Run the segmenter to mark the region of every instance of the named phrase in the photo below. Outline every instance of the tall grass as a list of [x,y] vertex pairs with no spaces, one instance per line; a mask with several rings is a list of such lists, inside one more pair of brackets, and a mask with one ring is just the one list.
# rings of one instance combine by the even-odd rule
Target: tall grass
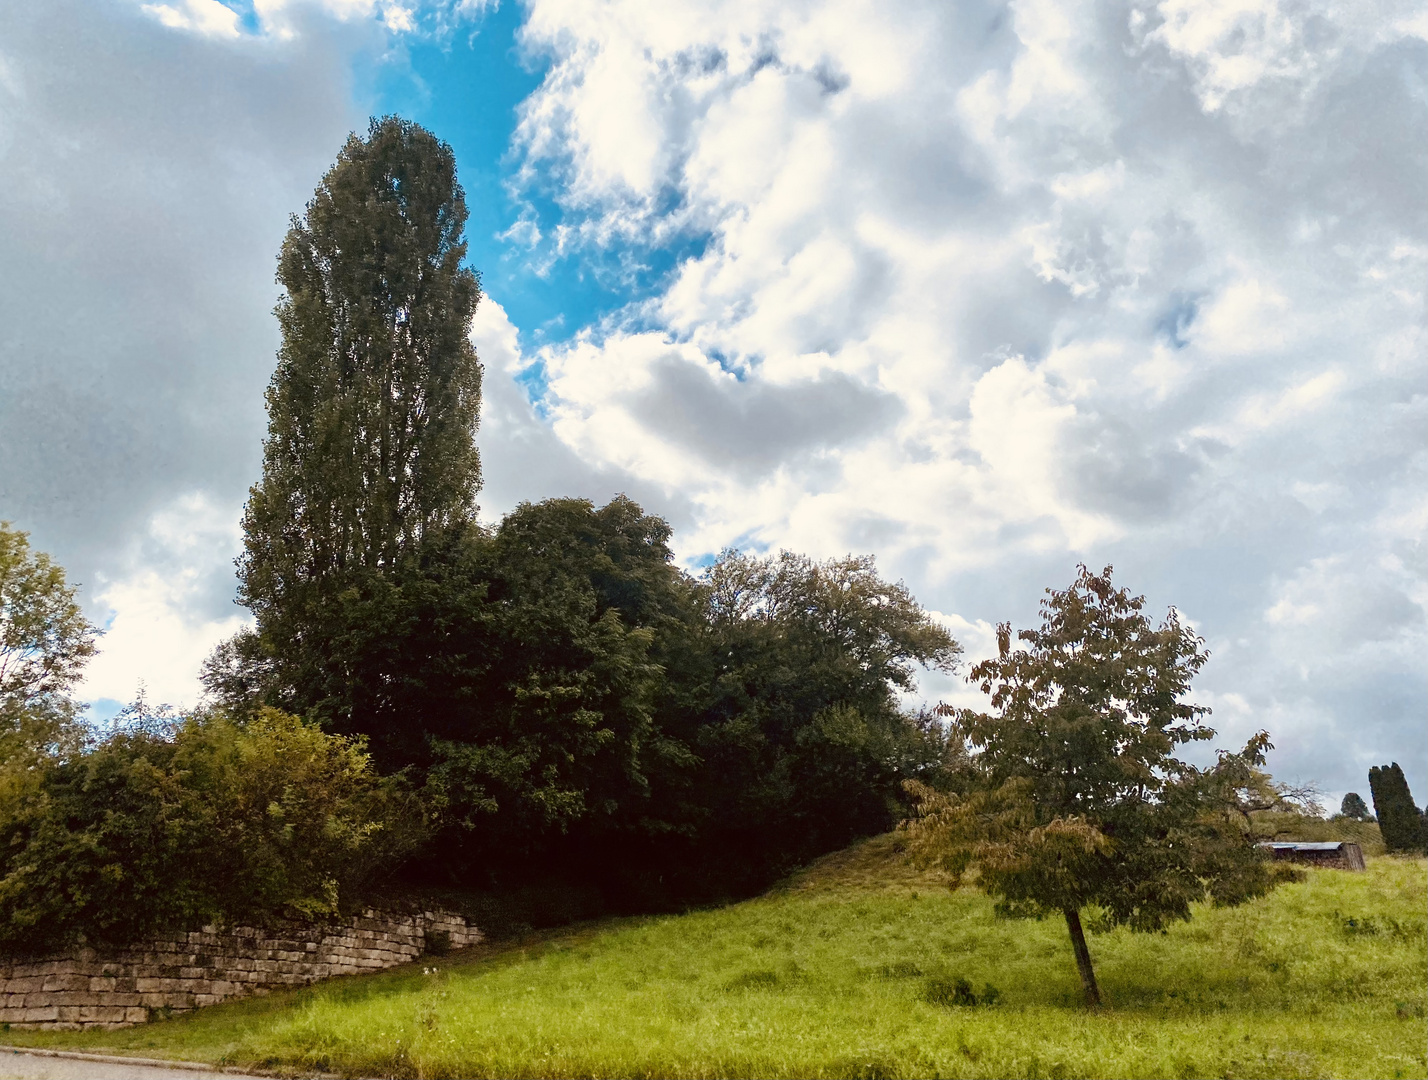
[[1198,909],[1192,922],[1158,935],[1103,933],[1090,942],[1109,1007],[1087,1012],[1063,924],[997,921],[986,898],[971,890],[953,894],[900,868],[883,837],[827,863],[766,897],[718,910],[601,924],[376,977],[347,980],[121,1032],[11,1033],[11,1040],[182,1057],[268,1069],[398,1077],[1193,1077],[1424,1077],[1428,990],[1428,864],[1422,859],[1375,858],[1364,875],[1322,870],[1240,909]]

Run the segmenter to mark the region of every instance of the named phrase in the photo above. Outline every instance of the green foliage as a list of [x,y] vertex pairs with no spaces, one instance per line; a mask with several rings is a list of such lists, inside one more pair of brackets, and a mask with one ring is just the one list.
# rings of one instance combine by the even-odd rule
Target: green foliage
[[309,918],[335,914],[341,901],[379,867],[400,857],[420,839],[420,819],[398,780],[378,780],[360,743],[329,735],[294,717],[266,708],[247,723],[237,724],[221,713],[199,713],[180,718],[131,713],[112,734],[84,752],[50,761],[33,784],[12,792],[0,810],[0,949],[44,953],[83,938],[96,943],[127,943],[164,929],[187,929],[212,920],[263,922],[279,916]]
[[[1199,907],[1194,919],[1149,936],[1115,929],[1096,940],[1109,1009],[1097,1014],[1082,1009],[1064,931],[1052,923],[998,920],[991,900],[972,889],[929,892],[925,877],[904,867],[884,838],[838,855],[774,895],[722,909],[580,927],[453,955],[427,975],[420,966],[203,1010],[194,1017],[121,1031],[8,1033],[10,1042],[202,1060],[252,1070],[404,1077],[1021,1077],[1424,1077],[1424,958],[1428,868],[1422,859],[1373,859],[1366,874],[1311,869],[1305,882],[1235,908]],[[1001,991],[995,1008],[946,1007],[923,999],[932,978],[965,981],[980,1001],[989,982]],[[1342,912],[1381,928],[1377,934],[1345,933]],[[730,991],[729,984],[757,973],[761,984]]]
[[998,1003],[1001,997],[1000,991],[989,983],[985,984],[982,992],[978,994],[971,983],[961,976],[950,976],[940,975],[929,978],[924,985],[922,999],[930,1004],[948,1007],[992,1006]]
[[35,758],[62,743],[73,743],[75,708],[68,695],[88,659],[94,654],[99,631],[85,619],[62,569],[43,553],[31,551],[26,534],[0,521],[0,770],[22,770],[33,764]]
[[1269,740],[1260,735],[1239,755],[1222,755],[1219,767],[1202,772],[1174,756],[1176,746],[1214,736],[1200,721],[1206,710],[1184,701],[1191,679],[1207,659],[1200,640],[1171,611],[1157,628],[1142,613],[1144,600],[1112,585],[1109,568],[1096,576],[1083,566],[1069,589],[1047,592],[1041,629],[1019,632],[1025,648],[1013,650],[1009,625],[998,627],[999,655],[974,667],[971,676],[990,697],[995,712],[957,711],[957,731],[976,753],[965,765],[962,792],[941,792],[913,783],[919,814],[907,824],[915,852],[958,878],[975,864],[983,888],[999,899],[999,910],[1010,916],[1065,915],[1089,1002],[1097,1004],[1098,994],[1078,912],[1094,904],[1103,922],[1149,932],[1190,917],[1192,904],[1211,897],[1218,904],[1236,904],[1267,891],[1274,879],[1262,854],[1231,816],[1235,791],[1252,778]]
[[676,615],[685,585],[670,563],[667,525],[619,497],[599,510],[586,500],[564,499],[522,505],[506,518],[477,556],[484,605],[464,631],[480,639],[480,646],[457,646],[476,661],[462,673],[467,687],[462,704],[434,702],[433,715],[450,710],[442,726],[432,725],[434,761],[428,779],[456,822],[487,833],[490,841],[524,848],[535,839],[589,817],[609,819],[647,792],[646,759],[662,750],[654,730],[652,709],[662,673],[651,655],[655,626]]
[[727,552],[697,581],[672,565],[668,524],[621,496],[600,509],[580,498],[521,505],[490,532],[474,518],[480,463],[472,438],[480,403],[480,365],[467,340],[480,282],[461,266],[466,210],[450,149],[418,126],[393,118],[373,121],[367,139],[352,136],[285,241],[279,261],[281,349],[269,392],[263,475],[246,504],[240,595],[258,624],[216,649],[202,676],[211,697],[239,717],[265,704],[310,717],[335,733],[366,739],[380,770],[409,770],[437,824],[433,845],[412,869],[430,885],[535,886],[533,867],[558,866],[567,883],[599,886],[617,907],[662,906],[756,889],[796,862],[888,826],[902,810],[901,780],[940,774],[947,741],[933,718],[904,716],[896,701],[919,663],[950,669],[960,649],[900,585],[881,580],[870,558],[815,562],[787,553],[766,560]]
[[[258,617],[258,637],[241,639],[231,650],[268,660],[276,679],[269,700],[342,703],[340,688],[349,674],[337,649],[350,592],[372,592],[403,566],[473,527],[481,467],[473,436],[479,413],[481,367],[467,336],[480,293],[478,278],[462,266],[466,209],[451,148],[417,125],[391,117],[372,121],[367,139],[351,136],[299,221],[295,217],[280,254],[278,280],[287,293],[276,309],[282,335],[278,366],[267,393],[269,419],[262,480],[252,489],[244,517],[245,551],[240,561],[241,599]],[[219,657],[211,682],[235,673],[230,657]]]
[[340,733],[366,737],[382,770],[412,769],[438,827],[432,847],[411,870],[426,883],[483,888],[556,885],[544,867],[557,867],[567,887],[597,886],[613,908],[646,909],[753,892],[798,862],[890,826],[903,811],[901,781],[940,776],[948,745],[935,718],[906,716],[896,700],[918,664],[951,668],[960,649],[900,585],[884,582],[866,557],[817,562],[787,553],[763,560],[727,552],[697,580],[672,565],[669,525],[620,496],[602,508],[575,498],[519,506],[492,532],[473,530],[387,573],[366,575],[335,596],[314,632],[335,659],[322,680],[285,679],[282,662],[241,635],[212,658],[207,686],[239,712],[280,683],[293,688],[286,700]]
[[1364,821],[1373,820],[1367,805],[1359,794],[1355,792],[1348,792],[1341,801],[1340,813],[1342,817],[1357,821]]
[[1388,766],[1370,768],[1369,778],[1375,813],[1387,850],[1391,852],[1420,852],[1428,848],[1428,822],[1414,803],[1401,767],[1395,762]]
[[672,683],[660,715],[663,730],[688,747],[701,766],[667,779],[662,795],[676,795],[682,803],[660,813],[698,837],[700,843],[677,862],[705,871],[717,896],[716,880],[733,893],[759,887],[790,866],[887,827],[901,814],[901,782],[939,776],[948,747],[941,725],[931,716],[909,716],[899,708],[895,691],[909,687],[917,664],[952,671],[961,648],[916,602],[904,586],[881,580],[871,558],[847,558],[818,562],[787,552],[763,559],[725,551],[699,581],[697,621],[671,668]]

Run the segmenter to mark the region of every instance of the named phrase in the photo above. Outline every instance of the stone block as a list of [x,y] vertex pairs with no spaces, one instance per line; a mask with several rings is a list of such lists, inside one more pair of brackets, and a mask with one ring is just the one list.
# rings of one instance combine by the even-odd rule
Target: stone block
[[52,1004],[62,1007],[75,1007],[98,1003],[102,996],[92,994],[86,991],[60,991],[38,995],[42,1000],[33,1003],[37,1005]]
[[61,1007],[59,1019],[63,1022],[74,1022],[83,1025],[118,1023],[124,1020],[125,1010],[107,1005],[97,1004],[88,1006],[68,1008]]
[[28,1007],[23,1011],[22,1021],[26,1023],[52,1023],[59,1020],[58,1006],[49,1006]]
[[96,1017],[85,1022],[90,1026],[100,1026],[108,1028],[125,1026],[127,1009],[113,1007],[96,1010]]

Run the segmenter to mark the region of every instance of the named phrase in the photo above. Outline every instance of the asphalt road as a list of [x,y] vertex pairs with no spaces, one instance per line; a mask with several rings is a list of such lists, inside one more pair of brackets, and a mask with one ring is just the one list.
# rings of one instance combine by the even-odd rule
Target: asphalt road
[[0,1080],[223,1080],[230,1077],[239,1080],[261,1080],[259,1078],[198,1067],[172,1066],[165,1064],[151,1064],[95,1055],[77,1056],[54,1056],[5,1048],[0,1050]]

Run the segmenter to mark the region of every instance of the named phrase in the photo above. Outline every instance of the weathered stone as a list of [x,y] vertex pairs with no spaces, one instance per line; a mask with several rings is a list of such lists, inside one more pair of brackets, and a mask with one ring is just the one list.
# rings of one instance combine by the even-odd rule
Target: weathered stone
[[114,951],[105,957],[88,947],[68,955],[0,966],[0,1021],[19,1027],[77,1028],[122,1026],[142,1022],[153,1013],[168,1015],[250,994],[263,995],[274,987],[303,985],[324,978],[378,970],[410,961],[422,953],[427,932],[442,929],[457,948],[483,940],[480,931],[455,915],[428,912],[418,917],[367,910],[339,926],[286,924],[269,932],[252,927],[215,928],[161,936],[139,947]]

